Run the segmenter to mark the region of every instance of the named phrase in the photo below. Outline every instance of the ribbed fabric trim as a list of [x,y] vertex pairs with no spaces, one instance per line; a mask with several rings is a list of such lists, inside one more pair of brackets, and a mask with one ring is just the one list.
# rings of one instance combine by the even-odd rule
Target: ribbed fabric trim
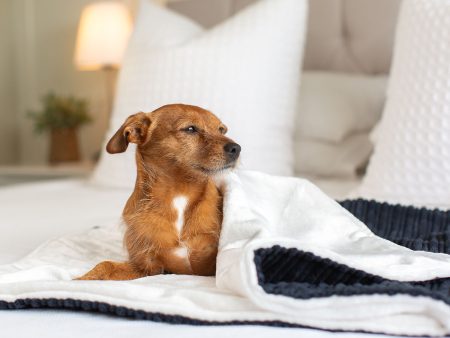
[[[59,299],[50,298],[46,299],[21,299],[11,302],[0,301],[0,310],[16,310],[33,308],[36,309],[42,308],[57,309],[61,309],[99,313],[139,320],[147,320],[151,321],[177,325],[212,326],[249,325],[257,325],[274,327],[295,328],[311,329],[329,332],[348,332],[372,334],[386,334],[382,332],[377,333],[360,330],[337,330],[320,328],[288,323],[280,321],[225,321],[225,322],[201,320],[177,315],[170,315],[159,313],[132,309],[101,302],[87,301],[71,299]],[[419,336],[409,336],[412,337],[430,337],[421,335]],[[389,336],[403,336],[401,335],[395,335],[389,334]]]
[[126,307],[113,305],[104,302],[88,301],[72,299],[57,299],[53,298],[43,299],[36,299],[29,298],[25,299],[21,299],[11,302],[0,301],[0,310],[39,308],[64,309],[91,312],[95,312],[113,315],[123,317],[141,320],[148,320],[156,322],[162,322],[172,324],[183,324],[209,326],[214,325],[241,325],[258,324],[270,326],[285,327],[298,327],[307,328],[304,326],[277,321],[229,321],[225,322],[201,320],[177,315],[170,315],[154,312],[150,312],[132,309]]
[[348,200],[340,202],[341,205],[352,213],[372,230],[377,235],[400,245],[416,250],[450,254],[450,211],[434,210],[423,208],[417,208],[410,206],[393,205],[386,203],[358,199],[356,200]]
[[[443,301],[450,305],[450,278],[444,278],[421,282],[402,282],[385,279],[314,255],[308,252],[275,246],[270,248],[256,250],[254,259],[258,273],[258,282],[267,293],[276,294],[301,299],[307,299],[317,297],[328,297],[334,295],[349,296],[354,295],[393,294],[405,294],[413,296],[424,296]],[[450,211],[420,209],[408,206],[394,205],[359,199],[340,202],[341,205],[352,213],[379,236],[414,250],[420,250],[450,254]]]
[[389,295],[403,294],[414,296],[423,296],[442,301],[450,305],[450,277],[419,282],[403,282],[390,280],[364,272],[330,260],[319,257],[311,253],[293,249],[287,249],[279,246],[256,250],[254,259],[258,276],[258,283],[267,293],[280,295],[300,299],[309,299],[318,297],[368,295],[382,294]]

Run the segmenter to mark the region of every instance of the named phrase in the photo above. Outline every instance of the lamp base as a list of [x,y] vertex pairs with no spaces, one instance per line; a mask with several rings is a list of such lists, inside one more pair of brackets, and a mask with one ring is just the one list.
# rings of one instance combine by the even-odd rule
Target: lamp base
[[118,69],[115,66],[111,65],[104,65],[101,69],[104,74],[105,84],[105,90],[106,106],[107,118],[109,122],[109,120],[111,116],[113,107],[114,90],[115,86],[115,81]]

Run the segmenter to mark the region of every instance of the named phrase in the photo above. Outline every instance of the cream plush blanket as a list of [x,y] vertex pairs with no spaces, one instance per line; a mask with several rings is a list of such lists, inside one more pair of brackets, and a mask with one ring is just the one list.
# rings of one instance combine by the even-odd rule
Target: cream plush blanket
[[[377,332],[408,335],[450,335],[450,255],[446,254],[448,239],[439,237],[443,244],[436,250],[442,253],[414,251],[377,236],[353,215],[306,180],[271,176],[254,172],[231,173],[224,178],[225,187],[224,218],[218,257],[216,278],[192,276],[158,275],[131,281],[72,281],[74,277],[81,275],[102,260],[125,260],[126,256],[122,246],[123,229],[119,226],[93,228],[88,232],[74,237],[57,239],[44,244],[19,262],[0,267],[0,309],[12,309],[34,307],[71,308],[103,312],[138,318],[195,325],[250,324],[313,327],[327,330]],[[379,224],[391,224],[388,218],[393,215],[382,215],[374,209]],[[402,223],[396,231],[409,236]]]

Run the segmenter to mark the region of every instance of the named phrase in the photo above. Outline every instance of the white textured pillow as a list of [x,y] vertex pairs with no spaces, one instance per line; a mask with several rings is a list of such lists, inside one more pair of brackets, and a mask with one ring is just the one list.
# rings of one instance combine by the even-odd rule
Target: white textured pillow
[[[110,128],[107,139],[118,129],[127,116],[138,111],[151,111],[167,103],[182,103],[198,105],[214,112],[229,128],[229,136],[242,146],[241,167],[263,171],[274,174],[289,175],[293,169],[292,138],[304,40],[306,13],[306,2],[302,0],[261,0],[223,23],[208,31],[201,31],[196,25],[166,9],[160,9],[146,1],[142,2],[134,33],[127,52],[118,85],[118,91]],[[129,187],[134,184],[135,174],[134,156],[132,147],[126,153],[114,155],[103,154],[92,179],[95,184]],[[160,34],[164,33],[161,26],[171,28],[169,44],[161,35],[156,43],[151,42],[155,30],[160,30]],[[155,49],[155,44],[163,46]]]
[[329,72],[307,71],[302,74],[301,92],[296,128],[297,138],[306,139],[304,138],[333,142],[339,142],[355,132],[369,131],[380,118],[384,106],[387,76],[372,76]]
[[377,143],[364,180],[357,192],[358,196],[396,203],[432,206],[450,207],[450,0],[409,0],[403,2],[397,30],[394,58],[388,92],[388,99],[384,114],[377,135]]

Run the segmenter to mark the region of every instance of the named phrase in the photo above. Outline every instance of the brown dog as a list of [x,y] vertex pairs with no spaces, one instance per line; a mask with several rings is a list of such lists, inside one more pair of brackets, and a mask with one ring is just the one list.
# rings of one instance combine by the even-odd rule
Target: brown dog
[[79,279],[84,280],[128,280],[161,273],[165,271],[177,274],[214,275],[218,243],[222,219],[222,197],[212,178],[216,174],[234,166],[240,154],[240,146],[224,135],[227,129],[215,115],[199,107],[179,104],[175,104],[162,107],[151,113],[138,113],[129,117],[107,144],[107,151],[112,154],[124,152],[130,142],[137,144],[136,158],[137,168],[137,177],[135,187],[123,211],[123,218],[127,226],[124,241],[130,259],[126,262],[115,262],[107,261],[100,263]]

